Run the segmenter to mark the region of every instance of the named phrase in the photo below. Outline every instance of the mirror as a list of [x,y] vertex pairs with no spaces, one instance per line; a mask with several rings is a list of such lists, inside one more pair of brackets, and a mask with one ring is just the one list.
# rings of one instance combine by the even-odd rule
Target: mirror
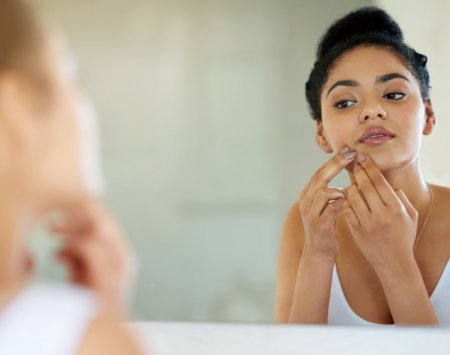
[[[269,322],[273,321],[275,268],[280,232],[285,214],[304,184],[327,157],[314,143],[315,125],[307,113],[303,87],[313,62],[316,45],[322,33],[333,20],[355,7],[375,5],[375,1],[341,0],[332,2],[276,0],[199,1],[127,0],[39,0],[35,3],[66,35],[79,60],[82,81],[95,102],[100,118],[104,173],[107,183],[105,199],[121,221],[140,260],[140,272],[131,309],[138,320]],[[427,18],[422,17],[425,6],[403,1],[380,0],[376,3],[392,13],[402,27],[409,43],[429,56],[435,110],[440,121],[432,139],[425,139],[423,167],[427,180],[445,185],[450,179],[450,163],[439,161],[436,153],[445,149],[450,124],[446,119],[446,81],[450,49],[443,45],[450,29],[447,21],[438,20],[443,11],[436,2],[427,1]],[[50,243],[43,235],[36,243],[40,259],[39,272],[42,277],[62,277],[50,255]],[[419,27],[415,16],[422,16]]]

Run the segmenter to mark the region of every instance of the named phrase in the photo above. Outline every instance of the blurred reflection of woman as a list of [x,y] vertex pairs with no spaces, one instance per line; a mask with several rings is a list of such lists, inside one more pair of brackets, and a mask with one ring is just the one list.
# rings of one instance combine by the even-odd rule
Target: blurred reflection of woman
[[[316,62],[306,85],[306,95],[313,118],[317,124],[316,142],[327,153],[333,153],[333,157],[320,168],[300,193],[299,201],[292,207],[287,217],[281,241],[278,265],[276,307],[276,319],[280,322],[361,325],[395,324],[450,325],[450,218],[450,189],[429,184],[423,179],[419,161],[419,154],[423,137],[432,133],[436,122],[431,103],[427,58],[405,44],[402,32],[395,21],[385,12],[377,8],[363,8],[352,12],[335,22],[327,31],[319,44]],[[352,184],[342,190],[328,187],[329,182],[345,168]]]
[[[19,0],[1,0],[0,5],[0,266],[0,354],[80,354],[141,354],[136,340],[119,322],[123,317],[124,300],[129,273],[129,251],[114,220],[100,202],[93,198],[88,181],[92,172],[87,170],[89,163],[83,159],[85,130],[93,118],[88,116],[87,102],[77,84],[73,62],[62,42],[44,28],[27,4]],[[32,258],[27,251],[27,240],[38,222],[54,211],[65,217],[58,225],[52,225],[52,231],[62,239],[62,247],[57,257],[65,264],[71,281],[67,286],[32,282],[33,268]]]

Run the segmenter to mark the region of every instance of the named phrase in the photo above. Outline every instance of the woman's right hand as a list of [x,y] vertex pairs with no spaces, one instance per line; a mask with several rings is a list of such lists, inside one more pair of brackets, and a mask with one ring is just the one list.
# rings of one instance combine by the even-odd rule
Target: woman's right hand
[[69,214],[64,222],[51,226],[52,233],[59,236],[64,240],[63,246],[58,253],[59,259],[66,265],[70,281],[92,289],[96,293],[106,310],[121,316],[125,313],[130,290],[133,283],[136,270],[136,259],[125,239],[121,229],[115,219],[102,203],[93,198],[85,201],[74,211]]
[[338,251],[338,242],[335,235],[335,222],[338,212],[342,209],[345,196],[343,192],[338,189],[327,187],[331,180],[354,161],[357,153],[351,151],[348,147],[344,147],[339,153],[325,163],[313,176],[309,181],[300,194],[299,203],[300,212],[303,220],[305,239],[303,253],[313,256],[327,257],[336,258]]

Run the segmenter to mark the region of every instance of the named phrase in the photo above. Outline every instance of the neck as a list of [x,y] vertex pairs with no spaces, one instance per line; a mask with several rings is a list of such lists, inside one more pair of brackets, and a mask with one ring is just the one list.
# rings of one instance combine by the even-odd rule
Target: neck
[[414,161],[403,167],[383,173],[386,179],[394,190],[401,189],[415,208],[420,213],[421,207],[425,207],[425,210],[428,210],[429,201],[430,199],[428,187],[421,173],[419,160],[417,157]]

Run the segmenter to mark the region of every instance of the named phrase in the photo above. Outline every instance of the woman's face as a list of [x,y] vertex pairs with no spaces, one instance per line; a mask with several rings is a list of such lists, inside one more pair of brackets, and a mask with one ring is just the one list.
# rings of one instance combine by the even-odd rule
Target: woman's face
[[420,150],[422,134],[426,133],[426,116],[427,110],[431,115],[431,104],[424,104],[417,80],[398,57],[388,50],[380,48],[367,46],[357,48],[343,55],[331,71],[322,91],[321,96],[322,121],[318,123],[318,139],[322,134],[328,151],[338,152],[346,145],[358,152],[363,152],[371,156],[382,171],[395,169],[408,164],[415,160]]
[[80,89],[77,80],[76,63],[61,38],[51,37],[45,47],[44,52],[45,71],[48,78],[48,90],[41,116],[37,118],[41,125],[41,132],[39,148],[36,152],[34,168],[41,173],[36,182],[42,185],[38,188],[49,196],[60,198],[76,198],[83,195],[97,192],[101,189],[102,175],[100,170],[98,145],[96,127],[96,118],[90,102]]

